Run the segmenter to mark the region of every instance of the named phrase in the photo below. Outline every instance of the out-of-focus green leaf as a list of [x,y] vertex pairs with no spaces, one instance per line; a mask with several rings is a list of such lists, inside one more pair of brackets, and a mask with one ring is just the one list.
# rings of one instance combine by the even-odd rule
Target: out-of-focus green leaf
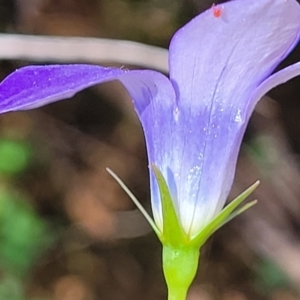
[[270,293],[276,289],[283,289],[289,286],[289,281],[287,277],[281,269],[272,261],[268,259],[263,259],[256,269],[256,285],[258,289],[262,291],[266,294]]
[[30,145],[23,141],[16,141],[5,139],[0,139],[0,174],[9,175],[14,175],[19,173],[24,170],[27,166],[31,155],[31,150]]
[[6,276],[2,276],[0,280],[0,299],[11,300],[25,300],[24,295],[24,289],[21,281],[16,277],[6,274],[4,275]]
[[7,190],[0,192],[0,266],[6,270],[22,277],[38,259],[42,253],[46,250],[53,241],[53,236],[49,230],[45,221],[39,217],[25,200],[20,198],[15,194]]

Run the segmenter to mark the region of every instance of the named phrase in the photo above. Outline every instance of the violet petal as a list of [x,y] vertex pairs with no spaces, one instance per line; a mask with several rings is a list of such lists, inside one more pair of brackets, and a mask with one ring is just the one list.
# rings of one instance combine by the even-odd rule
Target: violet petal
[[[177,114],[174,121],[173,139],[167,141],[172,147],[165,145],[160,148],[171,151],[168,162],[164,161],[165,167],[171,169],[173,179],[171,180],[177,195],[180,215],[184,228],[193,234],[213,217],[223,206],[232,184],[237,157],[243,134],[253,108],[253,91],[264,81],[298,41],[300,24],[300,11],[298,3],[293,0],[235,0],[218,6],[221,12],[220,16],[215,16],[213,8],[201,14],[179,30],[173,37],[170,48],[170,77],[177,94]],[[169,171],[164,170],[165,177]]]

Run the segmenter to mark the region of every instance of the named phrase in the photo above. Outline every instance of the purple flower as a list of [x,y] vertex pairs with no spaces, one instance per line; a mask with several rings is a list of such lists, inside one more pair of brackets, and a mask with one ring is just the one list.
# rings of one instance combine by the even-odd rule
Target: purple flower
[[[172,39],[169,52],[170,78],[152,70],[136,70],[130,71],[91,65],[66,65],[30,66],[17,70],[5,79],[0,86],[0,112],[31,109],[72,96],[82,89],[104,82],[117,79],[124,85],[131,97],[145,133],[149,163],[156,165],[163,175],[170,190],[176,211],[184,231],[190,235],[194,235],[218,214],[222,208],[229,193],[233,181],[238,153],[244,132],[254,107],[263,95],[274,87],[300,74],[300,63],[294,64],[272,75],[273,70],[288,54],[298,42],[300,25],[300,9],[296,0],[233,0],[223,5],[215,6],[196,17],[177,32]],[[163,218],[160,197],[157,183],[152,171],[150,172],[152,208],[157,227],[162,231]]]

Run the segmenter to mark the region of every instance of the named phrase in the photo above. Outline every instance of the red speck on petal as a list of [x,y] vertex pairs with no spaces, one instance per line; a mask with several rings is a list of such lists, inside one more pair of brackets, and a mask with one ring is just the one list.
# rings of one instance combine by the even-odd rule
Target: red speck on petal
[[222,8],[217,6],[214,4],[212,6],[213,15],[215,18],[219,18],[222,14]]

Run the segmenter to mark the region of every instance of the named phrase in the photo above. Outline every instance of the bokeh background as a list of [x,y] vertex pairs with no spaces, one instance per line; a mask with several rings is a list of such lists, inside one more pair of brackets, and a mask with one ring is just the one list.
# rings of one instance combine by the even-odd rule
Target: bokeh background
[[[125,194],[105,171],[105,167],[110,167],[122,178],[150,212],[150,206],[147,161],[142,130],[126,93],[119,83],[109,83],[81,92],[72,99],[27,112],[6,114],[0,117],[0,300],[89,300],[166,299],[166,290],[161,268],[161,246],[143,218]],[[258,205],[220,230],[202,249],[200,270],[188,296],[188,300],[268,300],[289,300],[300,299],[300,170],[299,160],[300,146],[300,81],[299,77],[274,90],[260,102],[251,120],[241,151],[235,182],[230,199],[242,191],[257,179],[261,180],[261,185],[252,197],[260,200]],[[150,66],[166,71],[161,59],[167,54],[162,50],[155,56],[145,55],[145,48],[137,48],[133,56],[122,40],[118,45],[107,43],[104,53],[96,40],[71,40],[67,37],[105,38],[134,41],[166,48],[174,31],[192,17],[219,1],[201,0],[0,0],[0,74],[1,79],[15,69],[32,63],[77,62],[93,62],[128,68]],[[300,46],[279,67],[300,60]],[[51,36],[64,37],[58,41]],[[117,59],[111,59],[114,51]],[[41,43],[40,36],[46,36]]]

